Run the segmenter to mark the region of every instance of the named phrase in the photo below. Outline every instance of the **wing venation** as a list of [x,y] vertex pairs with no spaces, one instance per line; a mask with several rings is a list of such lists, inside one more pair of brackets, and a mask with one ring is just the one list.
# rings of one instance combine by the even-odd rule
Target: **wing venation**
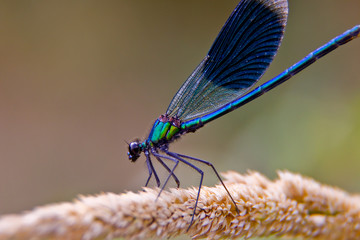
[[242,0],[237,6],[223,27],[209,51],[207,55],[198,66],[177,92],[169,106],[167,112],[169,116],[177,117],[183,120],[189,120],[217,110],[227,103],[233,101],[246,93],[257,81],[263,74],[273,59],[277,51],[282,39],[286,23],[288,11],[287,0]]

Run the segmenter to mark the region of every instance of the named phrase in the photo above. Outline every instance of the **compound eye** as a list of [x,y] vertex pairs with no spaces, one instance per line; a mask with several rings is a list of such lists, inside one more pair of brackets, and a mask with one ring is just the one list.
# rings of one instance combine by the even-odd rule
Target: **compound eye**
[[140,147],[138,142],[131,142],[129,145],[129,152],[132,154],[136,155],[140,153]]
[[138,141],[134,141],[129,144],[129,150],[128,154],[129,160],[132,160],[130,161],[135,162],[140,156],[141,150],[142,152],[141,147]]

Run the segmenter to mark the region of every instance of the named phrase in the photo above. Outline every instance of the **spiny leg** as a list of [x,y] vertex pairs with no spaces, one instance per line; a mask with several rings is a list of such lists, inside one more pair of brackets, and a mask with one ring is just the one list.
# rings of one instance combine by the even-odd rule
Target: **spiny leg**
[[189,230],[193,223],[196,210],[198,203],[199,198],[202,185],[204,174],[204,172],[200,169],[194,165],[182,158],[181,158],[179,154],[174,153],[170,152],[165,149],[164,152],[170,156],[180,161],[194,169],[201,175],[199,186],[199,190],[198,191],[194,208],[192,217],[190,223],[190,224],[187,229],[187,231]]
[[235,206],[237,212],[239,215],[239,210],[236,203],[226,186],[222,180],[220,176],[215,168],[213,164],[207,161],[200,159],[188,156],[176,153],[178,156],[184,158],[196,161],[207,165],[211,167],[215,173],[217,177],[218,178],[225,189],[229,196]]
[[[153,150],[152,151],[152,152],[155,157],[162,165],[170,174],[174,179],[175,183],[176,181],[177,187],[178,189],[180,186],[180,182],[176,176],[164,162],[160,157],[161,156],[158,156],[154,155]],[[166,184],[166,183],[165,181],[164,188]]]
[[164,189],[171,176],[175,176],[176,180],[177,179],[174,173],[175,170],[178,165],[179,161],[179,160],[168,156],[162,155],[157,153],[156,151],[152,150],[152,154],[157,158],[159,158],[162,162],[161,158],[165,158],[175,162],[175,164],[171,171],[170,170],[169,168],[169,174],[166,180],[157,197],[158,198]]
[[146,182],[145,187],[147,187],[152,175],[153,171],[153,170],[150,166],[148,161],[146,160],[147,165],[148,169],[149,175]]
[[152,175],[153,172],[157,183],[157,186],[160,187],[160,181],[158,176],[152,164],[152,163],[149,152],[147,151],[145,151],[146,161],[149,173],[149,176],[146,182],[145,187],[147,187],[150,179]]

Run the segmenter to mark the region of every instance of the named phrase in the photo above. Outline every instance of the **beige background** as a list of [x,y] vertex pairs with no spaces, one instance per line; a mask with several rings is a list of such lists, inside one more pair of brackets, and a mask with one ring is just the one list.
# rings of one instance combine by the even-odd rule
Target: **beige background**
[[[138,137],[143,139],[148,133],[154,120],[165,111],[175,92],[204,56],[237,2],[228,0],[168,1],[117,1],[1,1],[0,6],[0,214],[15,213],[48,203],[71,200],[79,194],[95,194],[103,191],[120,192],[127,190],[139,191],[148,176],[143,157],[134,165],[127,160],[125,142]],[[194,134],[190,134],[170,146],[172,150],[211,161],[219,171],[235,170],[242,172],[252,168],[274,178],[276,169],[287,169],[313,177],[325,183],[336,185],[352,192],[360,192],[360,40],[355,40],[310,67],[290,81],[242,108],[208,125]],[[290,0],[290,15],[283,44],[275,60],[261,82],[269,79],[284,70],[322,44],[356,24],[360,24],[360,1]],[[177,173],[184,186],[198,185],[199,176],[188,167],[179,167]],[[205,184],[213,184],[217,181],[211,171],[207,170]]]

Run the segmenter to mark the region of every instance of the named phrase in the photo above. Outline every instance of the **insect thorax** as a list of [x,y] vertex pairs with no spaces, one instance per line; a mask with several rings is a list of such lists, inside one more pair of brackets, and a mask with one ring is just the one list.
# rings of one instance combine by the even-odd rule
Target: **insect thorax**
[[181,135],[181,121],[178,119],[173,117],[169,117],[166,115],[161,115],[155,122],[153,126],[149,135],[148,139],[152,144],[157,145],[166,144],[173,141]]

